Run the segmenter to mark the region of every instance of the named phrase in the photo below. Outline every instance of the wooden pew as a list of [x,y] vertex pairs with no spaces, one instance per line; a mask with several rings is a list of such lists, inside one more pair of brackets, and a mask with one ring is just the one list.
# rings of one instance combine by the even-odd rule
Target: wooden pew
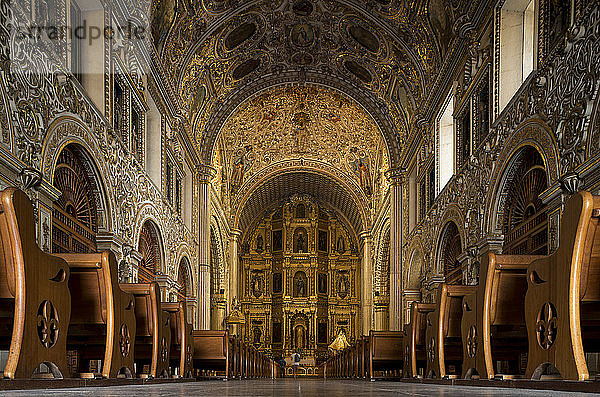
[[136,334],[134,356],[138,376],[152,378],[169,377],[169,362],[171,338],[170,315],[161,308],[160,288],[156,282],[149,283],[134,283],[120,284],[121,289],[134,295],[135,300]]
[[427,362],[426,373],[428,378],[450,378],[459,377],[462,373],[463,347],[461,333],[461,323],[463,311],[462,306],[464,296],[475,294],[477,286],[449,285],[443,282],[438,290],[435,310],[427,315],[426,341],[427,345]]
[[[372,381],[382,378],[399,376],[400,371],[404,360],[404,341],[405,335],[403,331],[378,331],[370,330],[367,343],[369,348],[368,355],[368,375]],[[383,372],[383,375],[377,375],[377,372]]]
[[[517,377],[526,370],[522,364],[527,352],[527,333],[525,328],[524,301],[527,285],[525,278],[527,266],[542,256],[510,255],[499,255],[492,253],[486,253],[481,258],[479,278],[480,281],[475,294],[464,296],[463,301],[463,316],[461,322],[461,331],[463,348],[463,377],[469,379],[477,378],[491,379],[497,376],[506,379]],[[505,366],[497,372],[496,364],[499,360]]]
[[[225,379],[229,379],[231,364],[231,345],[228,330],[193,330],[194,354],[193,358],[194,362],[194,369],[199,372],[208,370],[221,371]],[[243,346],[246,353],[242,358],[244,365],[243,371],[245,377],[250,377],[250,372],[247,346]]]
[[45,363],[55,378],[62,378],[67,369],[66,339],[71,315],[71,297],[68,289],[69,269],[67,265],[62,259],[46,254],[39,249],[35,237],[35,224],[32,204],[26,194],[15,188],[7,188],[1,193],[0,212],[0,245],[2,249],[0,256],[0,315],[3,326],[0,332],[0,348],[9,351],[8,360],[4,369],[4,378],[30,378],[41,363]]
[[70,270],[69,288],[72,299],[72,313],[67,338],[67,349],[77,351],[78,367],[71,376],[94,377],[98,374],[88,373],[90,360],[103,360],[99,375],[105,378],[115,378],[119,376],[131,378],[134,370],[133,352],[135,344],[136,324],[133,295],[122,291],[118,283],[118,267],[115,255],[109,252],[86,254],[56,254],[68,263]]
[[193,338],[193,326],[187,322],[187,312],[185,302],[163,302],[162,307],[170,316],[171,340],[171,353],[170,351],[171,365],[174,368],[178,368],[179,377],[189,378],[193,376],[193,353],[194,349]]
[[410,321],[407,327],[406,336],[407,340],[405,349],[407,354],[405,358],[406,362],[404,366],[406,370],[405,377],[421,377],[425,370],[427,358],[426,355],[426,348],[425,337],[427,321],[427,315],[435,310],[436,305],[432,303],[412,302],[410,309]]
[[528,360],[526,376],[536,379],[544,377],[560,377],[571,380],[586,380],[590,378],[585,353],[600,353],[600,197],[592,195],[588,192],[578,192],[566,202],[561,221],[559,247],[554,254],[531,263],[527,270],[527,283],[528,287],[525,299],[525,316],[529,339]]

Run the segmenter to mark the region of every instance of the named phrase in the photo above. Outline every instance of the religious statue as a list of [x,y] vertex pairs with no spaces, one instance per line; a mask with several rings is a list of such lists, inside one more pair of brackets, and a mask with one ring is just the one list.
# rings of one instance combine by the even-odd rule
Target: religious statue
[[262,235],[258,235],[257,237],[256,244],[256,250],[259,254],[260,253],[263,251],[263,244],[264,244]]
[[261,343],[261,337],[262,333],[259,327],[254,327],[253,332],[253,343],[256,345],[260,345]]
[[294,296],[297,297],[305,297],[306,295],[306,276],[304,272],[300,271],[295,274],[294,278],[295,290]]
[[337,288],[338,290],[338,294],[342,299],[344,298],[348,295],[349,289],[349,282],[347,276],[343,275],[338,280]]
[[251,283],[251,288],[252,294],[256,297],[260,297],[262,294],[262,280],[260,276],[256,275],[252,278]]
[[345,252],[346,251],[345,246],[345,242],[343,237],[341,236],[339,236],[337,240],[336,249],[339,254],[341,254]]
[[351,163],[354,172],[357,176],[359,180],[361,186],[366,195],[369,196],[372,194],[372,188],[371,175],[369,165],[369,161],[368,157],[357,158],[357,159]]
[[243,184],[244,176],[247,170],[251,167],[252,163],[252,145],[247,145],[244,149],[240,149],[236,152],[236,156],[233,163],[232,167],[231,182],[231,189],[232,193],[235,193],[239,187]]
[[294,252],[300,253],[304,253],[308,251],[307,246],[308,248],[308,242],[306,232],[303,228],[299,228],[301,229],[297,229],[295,233],[295,237]]
[[303,326],[299,325],[295,327],[295,339],[294,337],[295,345],[296,349],[304,349],[305,345],[305,331]]

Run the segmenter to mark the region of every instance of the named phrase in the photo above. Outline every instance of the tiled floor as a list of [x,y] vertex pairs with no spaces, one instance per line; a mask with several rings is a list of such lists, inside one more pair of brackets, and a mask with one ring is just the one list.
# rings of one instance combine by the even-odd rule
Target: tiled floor
[[195,396],[235,397],[250,396],[273,397],[294,396],[334,396],[345,397],[368,396],[420,396],[427,397],[442,396],[446,397],[463,396],[544,396],[551,397],[566,396],[588,396],[592,394],[539,391],[528,391],[515,389],[472,387],[446,386],[392,382],[376,382],[332,380],[306,380],[280,379],[275,381],[267,380],[227,381],[207,381],[190,383],[146,385],[142,386],[92,387],[76,389],[64,389],[43,391],[39,390],[31,391],[13,391],[0,393],[1,396],[81,396],[116,397],[135,396],[150,397]]

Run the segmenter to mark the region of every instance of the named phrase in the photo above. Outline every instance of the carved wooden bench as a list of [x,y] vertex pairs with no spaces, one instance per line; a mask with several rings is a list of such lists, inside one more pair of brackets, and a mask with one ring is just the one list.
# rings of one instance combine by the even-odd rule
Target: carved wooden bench
[[[204,371],[209,370],[220,371],[226,380],[230,377],[231,358],[231,345],[228,330],[217,331],[211,330],[193,330],[194,354],[194,369],[197,371]],[[246,378],[250,372],[248,356],[243,359],[245,363],[244,369]]]
[[[475,294],[464,296],[463,301],[463,316],[461,322],[461,331],[463,348],[463,377],[470,379],[474,378],[491,379],[497,376],[506,379],[519,376],[525,370],[523,362],[526,358],[527,348],[527,333],[525,328],[524,301],[527,285],[525,278],[527,266],[542,256],[514,255],[499,255],[492,253],[486,253],[481,258],[479,277],[480,281]],[[503,367],[497,368],[498,362]]]
[[528,288],[525,300],[525,316],[529,339],[528,362],[526,376],[539,379],[544,376],[556,376],[572,380],[585,380],[590,378],[585,353],[600,353],[600,197],[592,195],[588,192],[581,192],[574,195],[566,202],[561,222],[559,246],[556,252],[548,257],[533,262],[527,269],[527,280]]
[[46,364],[54,377],[61,378],[67,371],[66,339],[71,315],[71,297],[68,289],[69,269],[67,265],[62,259],[46,254],[39,249],[35,237],[35,224],[32,204],[26,194],[16,188],[7,188],[1,193],[0,212],[0,244],[2,248],[0,255],[0,297],[1,317],[3,326],[0,332],[0,347],[9,351],[8,359],[4,369],[4,378],[30,378],[42,363]]
[[166,303],[162,302],[162,309],[170,314],[171,343],[171,349],[170,356],[172,368],[178,368],[178,373],[179,377],[184,377],[188,378],[193,376],[193,353],[194,349],[193,338],[193,326],[187,322],[187,312],[185,303],[181,302],[170,302]]
[[149,283],[134,283],[120,284],[121,289],[134,295],[135,301],[136,333],[134,356],[137,376],[153,378],[169,377],[169,360],[171,339],[170,314],[162,310],[160,292],[160,288],[156,282]]
[[134,369],[133,352],[135,343],[136,325],[133,295],[122,291],[119,286],[117,273],[118,269],[116,257],[111,252],[87,254],[56,254],[68,263],[70,270],[69,288],[72,299],[72,313],[67,338],[67,349],[77,351],[78,368],[74,368],[75,372],[84,377],[96,377],[95,373],[88,373],[90,360],[103,360],[99,375],[105,378],[115,378],[119,376],[131,378]]
[[370,330],[367,343],[368,347],[368,375],[372,381],[378,378],[386,378],[399,376],[404,360],[404,344],[405,335],[403,331],[376,331]]
[[432,303],[412,302],[410,309],[410,321],[406,328],[405,357],[405,362],[404,367],[406,372],[403,376],[410,377],[418,377],[423,376],[426,366],[427,359],[425,337],[427,325],[427,315],[435,310],[436,305]]
[[428,378],[436,378],[459,377],[462,373],[463,347],[461,333],[461,323],[463,312],[463,297],[476,293],[476,286],[451,285],[444,283],[439,286],[437,297],[437,303],[434,311],[428,314],[426,334],[427,364],[426,373]]

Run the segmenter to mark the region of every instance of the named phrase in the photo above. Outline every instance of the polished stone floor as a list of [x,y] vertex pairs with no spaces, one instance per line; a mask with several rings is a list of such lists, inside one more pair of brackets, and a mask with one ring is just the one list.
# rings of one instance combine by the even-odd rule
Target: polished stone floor
[[420,396],[427,397],[442,396],[446,397],[463,396],[545,396],[549,397],[568,396],[590,396],[590,393],[573,393],[495,388],[450,386],[388,382],[347,381],[341,380],[307,380],[279,379],[277,380],[217,381],[171,384],[161,384],[137,386],[94,387],[71,389],[17,391],[1,392],[0,396],[66,396],[115,397],[135,396],[150,397],[201,396],[232,397],[258,396],[263,397],[304,396],[332,396],[337,397],[378,396]]

